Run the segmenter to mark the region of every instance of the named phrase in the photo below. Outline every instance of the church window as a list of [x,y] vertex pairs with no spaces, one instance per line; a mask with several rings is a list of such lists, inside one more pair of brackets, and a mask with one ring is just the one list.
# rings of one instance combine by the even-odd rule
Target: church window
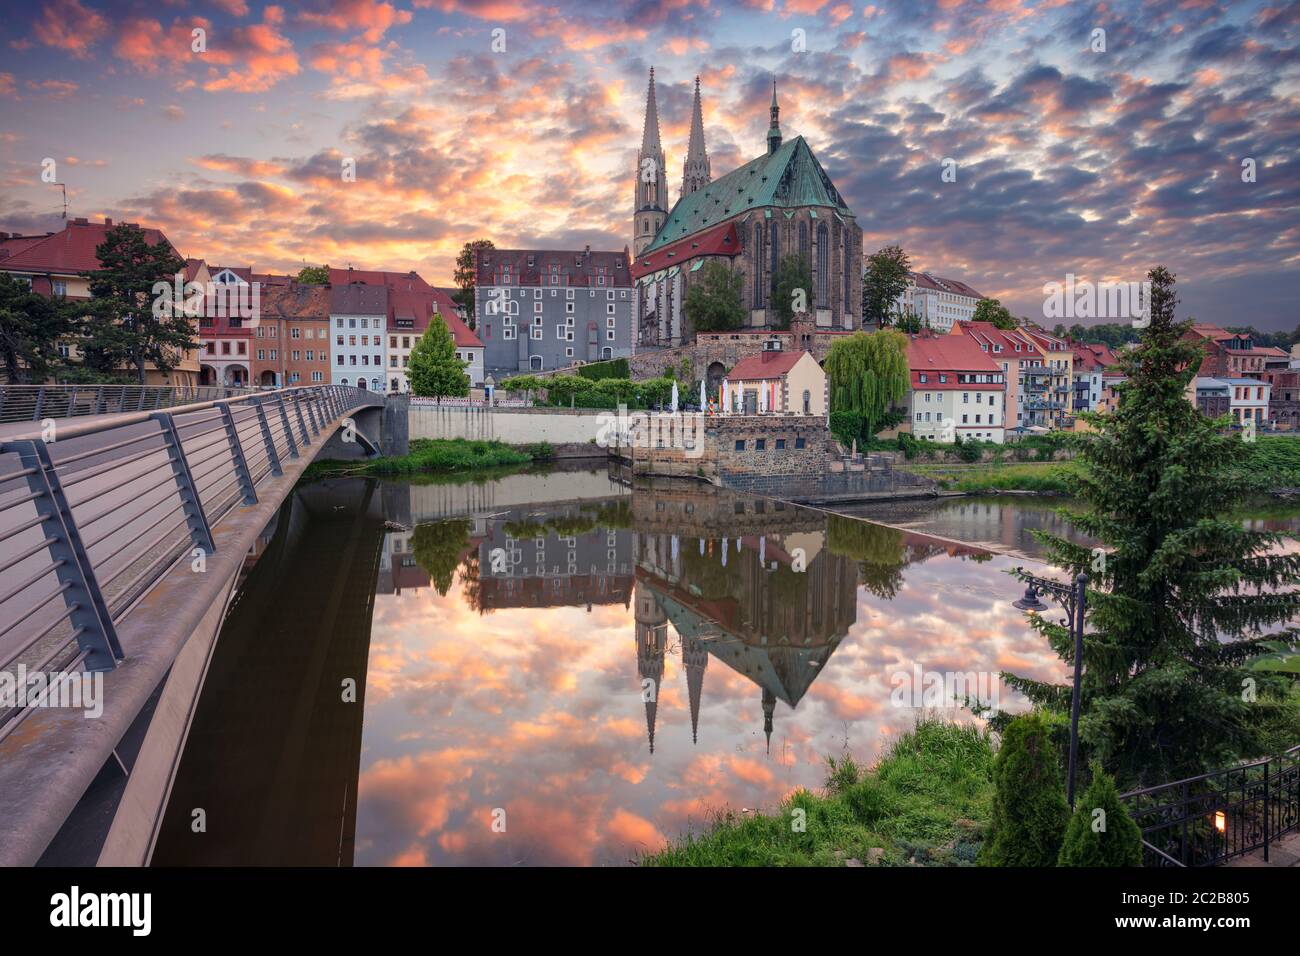
[[826,223],[820,223],[817,228],[816,240],[817,273],[816,278],[817,290],[816,303],[819,308],[829,307],[829,238]]
[[777,292],[777,286],[780,251],[780,231],[774,223],[770,229],[770,279],[773,298]]
[[753,259],[755,271],[754,280],[754,295],[753,308],[759,308],[763,307],[763,239],[762,222],[754,224],[754,252]]
[[809,239],[808,226],[807,222],[801,221],[799,224],[799,252],[802,259],[806,262],[810,261],[809,252]]

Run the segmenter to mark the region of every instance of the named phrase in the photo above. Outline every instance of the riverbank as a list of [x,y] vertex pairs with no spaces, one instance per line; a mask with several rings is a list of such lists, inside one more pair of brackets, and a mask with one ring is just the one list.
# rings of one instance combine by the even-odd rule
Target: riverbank
[[387,456],[364,461],[348,461],[326,460],[313,462],[304,474],[304,480],[340,475],[369,475],[379,477],[472,474],[482,473],[501,474],[513,469],[526,467],[540,461],[549,461],[553,457],[551,447],[545,443],[528,446],[513,446],[495,441],[478,441],[463,439],[411,439],[409,454],[402,456]]
[[[1069,494],[1069,478],[1083,466],[1075,460],[1022,462],[1009,460],[971,463],[947,462],[940,463],[910,462],[898,464],[897,468],[934,480],[941,492],[980,494],[1015,491],[1045,494]],[[1264,479],[1276,490],[1300,488],[1300,438],[1265,436],[1245,444],[1246,454],[1241,466],[1249,472]]]
[[[821,794],[798,789],[772,813],[721,812],[709,831],[700,836],[688,836],[638,861],[645,866],[750,866],[973,865],[990,815],[994,788],[992,774],[994,752],[988,732],[975,726],[924,718],[892,744],[887,754],[871,769],[860,768],[849,756],[829,760],[825,789]],[[799,827],[797,810],[802,810],[803,827]]]

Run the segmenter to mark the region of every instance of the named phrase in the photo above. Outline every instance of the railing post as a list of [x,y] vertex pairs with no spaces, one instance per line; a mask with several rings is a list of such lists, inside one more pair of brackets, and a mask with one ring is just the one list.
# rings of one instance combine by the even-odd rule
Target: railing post
[[293,431],[285,404],[282,391],[278,391],[275,396],[279,408],[283,429],[291,458],[299,458],[296,442],[293,435]]
[[220,406],[228,437],[232,459],[243,495],[245,504],[249,505],[256,504],[258,500],[247,463],[243,452],[235,422],[229,404],[224,401]]
[[1265,760],[1263,769],[1264,781],[1264,833],[1263,858],[1265,863],[1269,862],[1270,829],[1272,823],[1270,814],[1269,773],[1271,758]]
[[45,389],[43,386],[38,389],[37,401],[34,410],[33,420],[38,422],[41,420],[45,402]]
[[307,398],[306,403],[307,415],[310,421],[313,435],[319,434],[321,426],[318,420],[318,412],[317,405],[320,399],[320,392],[313,392],[313,394]]
[[24,468],[33,470],[28,476],[28,487],[35,494],[34,505],[42,520],[41,529],[46,538],[54,540],[49,549],[52,559],[57,563],[56,574],[60,584],[66,586],[63,596],[66,605],[71,609],[70,622],[75,629],[79,649],[88,652],[83,665],[90,671],[113,670],[124,656],[113,623],[84,547],[47,446],[43,441],[13,442],[11,446],[18,451]]
[[171,412],[155,412],[150,417],[160,423],[162,436],[172,459],[171,463],[186,520],[194,545],[209,554],[215,553],[215,543],[183,448]]
[[96,390],[95,409],[95,414],[104,414],[104,388],[101,384]]
[[300,439],[303,445],[305,446],[310,444],[310,438],[304,416],[302,405],[302,393],[295,393],[292,399],[297,419],[300,432]]
[[278,453],[275,448],[273,437],[271,433],[262,401],[259,397],[254,403],[271,468],[272,475],[279,476],[283,473]]
[[68,405],[68,416],[73,418],[76,414],[76,401],[78,388],[77,386],[73,386]]

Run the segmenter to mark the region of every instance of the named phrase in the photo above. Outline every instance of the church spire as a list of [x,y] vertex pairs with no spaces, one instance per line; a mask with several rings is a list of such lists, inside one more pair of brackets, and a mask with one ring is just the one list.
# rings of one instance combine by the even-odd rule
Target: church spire
[[653,66],[649,75],[642,143],[638,154],[634,186],[633,251],[638,255],[654,238],[667,216],[667,201],[666,165],[660,139],[654,72]]
[[770,126],[767,134],[768,148],[769,155],[773,154],[781,146],[782,138],[779,122],[779,116],[780,110],[777,99],[776,79],[773,75],[772,96],[770,111]]
[[686,195],[704,187],[711,181],[710,165],[705,142],[699,76],[695,80],[695,86],[688,148],[683,170],[682,196]]

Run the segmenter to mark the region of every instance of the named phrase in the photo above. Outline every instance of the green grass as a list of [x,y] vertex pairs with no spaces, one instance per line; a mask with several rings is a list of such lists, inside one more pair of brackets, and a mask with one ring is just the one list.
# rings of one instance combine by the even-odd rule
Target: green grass
[[1066,476],[1077,467],[1073,462],[1018,462],[1014,463],[907,465],[906,470],[934,479],[943,490],[971,493],[985,493],[999,491],[1031,491],[1045,493],[1067,493]]
[[[974,726],[922,718],[912,730],[903,734],[874,768],[865,771],[848,756],[829,760],[824,792],[796,791],[773,813],[744,813],[721,809],[707,832],[699,836],[687,835],[661,851],[644,856],[639,863],[651,866],[840,866],[850,859],[887,864],[972,865],[991,811],[993,752],[987,732]],[[806,814],[805,832],[794,829],[795,808]]]
[[[984,493],[1000,491],[1028,491],[1044,493],[1068,493],[1066,477],[1080,465],[1073,461],[997,461],[977,464],[951,463],[934,464],[918,463],[899,464],[901,468],[934,479],[942,490],[970,493]],[[1300,438],[1271,436],[1261,436],[1255,442],[1245,443],[1241,466],[1247,472],[1264,480],[1271,488],[1300,487]]]
[[492,441],[474,441],[463,439],[412,439],[410,443],[410,451],[406,456],[386,457],[361,462],[327,461],[312,462],[303,477],[308,479],[343,473],[358,475],[396,476],[403,475],[473,473],[531,464],[535,458],[549,457],[550,446],[539,446],[523,449]]

